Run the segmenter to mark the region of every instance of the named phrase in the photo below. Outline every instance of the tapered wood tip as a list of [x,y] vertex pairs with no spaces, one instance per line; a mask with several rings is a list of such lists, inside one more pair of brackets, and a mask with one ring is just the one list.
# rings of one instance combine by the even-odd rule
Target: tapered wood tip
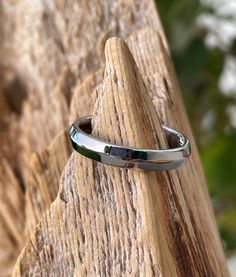
[[[122,38],[114,37],[107,40],[105,47],[105,71],[103,83],[98,88],[98,99],[95,107],[93,119],[93,134],[111,142],[132,146],[141,147],[158,147],[156,138],[154,138],[153,133],[160,133],[160,124],[151,99],[147,91],[141,75],[133,57],[126,43]],[[155,130],[149,132],[146,130]]]
[[124,71],[129,71],[129,73],[134,73],[134,70],[137,71],[137,67],[135,63],[134,59],[126,43],[122,38],[118,37],[112,37],[107,40],[105,47],[106,72],[106,73],[111,75],[114,74],[119,75],[117,76],[123,75]]

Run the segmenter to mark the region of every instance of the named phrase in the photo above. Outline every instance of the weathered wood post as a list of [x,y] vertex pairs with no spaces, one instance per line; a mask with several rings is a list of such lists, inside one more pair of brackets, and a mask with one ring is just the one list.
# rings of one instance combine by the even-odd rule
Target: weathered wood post
[[[25,227],[28,240],[17,243],[24,246],[14,267],[14,276],[180,276],[228,276],[226,264],[197,150],[187,118],[173,68],[168,48],[158,16],[152,1],[146,0],[141,2],[103,1],[84,2],[80,1],[53,1],[37,5],[26,0],[11,5],[19,8],[19,15],[28,4],[28,13],[35,16],[38,25],[29,26],[24,22],[22,27],[28,35],[33,30],[43,43],[37,46],[37,38],[29,36],[28,51],[19,61],[17,69],[21,74],[24,61],[33,72],[30,80],[30,71],[20,76],[27,85],[28,95],[20,120],[26,124],[21,130],[22,150],[17,167],[22,173],[23,182],[26,188],[25,212],[26,216]],[[65,129],[78,116],[93,113],[93,135],[113,142],[131,146],[151,148],[155,147],[164,148],[168,145],[160,125],[165,124],[175,127],[190,137],[192,145],[192,154],[188,163],[180,169],[166,172],[149,172],[115,168],[94,162],[74,152],[70,155],[71,151]],[[25,36],[16,28],[14,38],[16,42]],[[20,55],[26,50],[13,48],[15,55]],[[3,12],[8,13],[13,12],[6,9],[7,4],[3,4]],[[4,195],[4,185],[1,181],[2,198]],[[4,210],[0,204],[0,215]],[[30,90],[36,91],[30,96]],[[5,176],[5,182],[11,178]],[[11,61],[13,67],[16,60]],[[13,215],[9,213],[11,220]]]

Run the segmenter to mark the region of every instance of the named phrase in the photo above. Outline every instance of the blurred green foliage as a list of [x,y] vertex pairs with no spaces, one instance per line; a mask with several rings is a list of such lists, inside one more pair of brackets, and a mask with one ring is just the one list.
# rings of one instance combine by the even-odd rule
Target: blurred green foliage
[[[236,249],[236,141],[236,131],[231,125],[226,110],[229,104],[235,103],[235,99],[221,93],[218,86],[219,77],[222,71],[226,53],[219,49],[209,49],[205,46],[204,41],[206,30],[201,29],[196,25],[196,20],[199,15],[207,9],[195,0],[157,0],[157,4],[170,45],[173,58],[177,74],[184,96],[185,104],[197,142],[200,151],[207,180],[220,231],[226,247],[227,253],[233,253]],[[204,120],[208,117],[209,124],[204,124]]]

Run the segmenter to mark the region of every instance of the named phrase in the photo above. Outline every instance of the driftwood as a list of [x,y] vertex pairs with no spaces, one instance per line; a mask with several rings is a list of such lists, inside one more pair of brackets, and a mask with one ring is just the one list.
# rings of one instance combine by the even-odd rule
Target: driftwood
[[[11,3],[1,3],[1,20],[7,21],[1,32],[4,38],[0,51],[0,58],[9,57],[5,62],[14,74],[11,84],[20,96],[17,103],[21,103],[21,109],[17,110],[5,93],[9,85],[7,77],[2,80],[0,90],[3,131],[2,136],[0,189],[1,193],[0,220],[3,226],[0,231],[5,243],[0,244],[0,253],[7,253],[0,257],[0,267],[4,277],[10,272],[20,249],[24,246],[14,268],[13,276],[197,276],[229,276],[197,150],[186,115],[170,58],[168,48],[159,19],[152,1],[145,0],[140,3],[136,1],[55,1],[34,3],[28,0]],[[72,151],[65,130],[76,117],[93,113],[93,135],[110,141],[138,147],[164,148],[168,145],[160,125],[167,124],[182,131],[190,137],[192,144],[192,155],[185,167],[168,172],[147,172],[114,168],[91,161]],[[13,134],[16,130],[19,135],[19,152],[12,151],[15,142]],[[18,24],[11,24],[9,18],[15,19],[17,15],[19,20]],[[106,40],[113,35],[122,36],[126,41],[116,37]],[[6,125],[5,118],[15,118]],[[4,140],[7,136],[13,139]]]

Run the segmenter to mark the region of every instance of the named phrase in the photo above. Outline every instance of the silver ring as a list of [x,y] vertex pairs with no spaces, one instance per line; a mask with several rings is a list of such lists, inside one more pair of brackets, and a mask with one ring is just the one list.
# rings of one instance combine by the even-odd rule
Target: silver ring
[[69,131],[69,135],[72,143],[73,148],[81,154],[91,159],[105,164],[123,168],[138,168],[144,170],[166,170],[175,169],[186,162],[191,153],[190,143],[187,137],[174,129],[163,125],[162,127],[167,134],[168,142],[170,149],[157,150],[128,147],[113,144],[105,142],[90,135],[91,131],[91,116],[80,117],[80,118],[74,122]]

